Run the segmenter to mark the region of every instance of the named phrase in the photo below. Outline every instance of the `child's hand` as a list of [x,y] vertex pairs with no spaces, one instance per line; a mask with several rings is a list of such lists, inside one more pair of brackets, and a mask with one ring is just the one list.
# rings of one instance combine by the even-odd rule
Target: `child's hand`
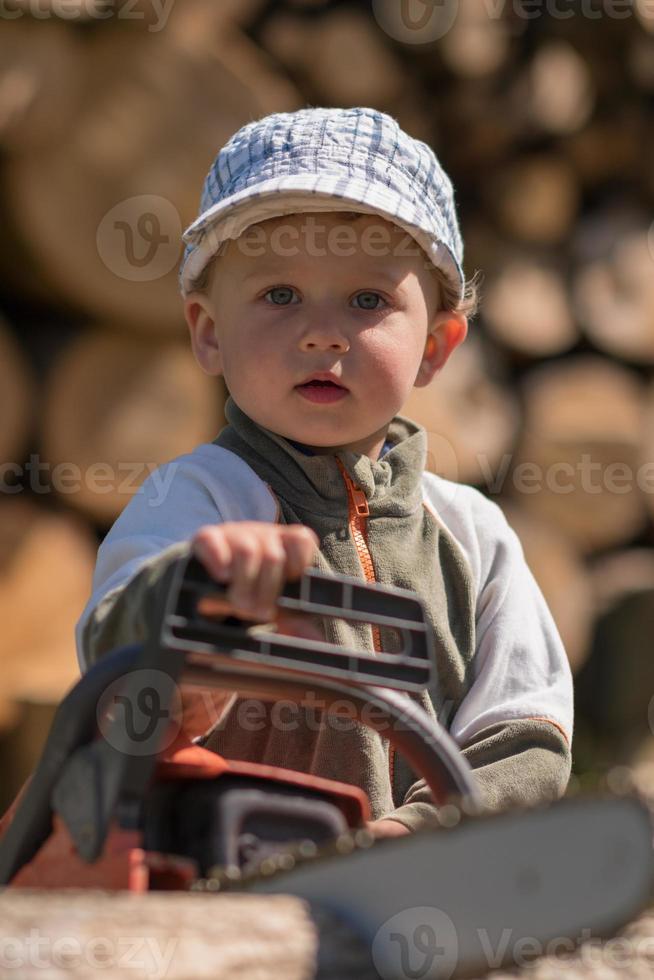
[[373,835],[376,839],[398,837],[410,834],[410,830],[398,821],[391,819],[379,819],[372,821],[366,821],[366,827]]
[[319,544],[317,536],[310,528],[302,525],[282,525],[263,522],[229,522],[221,525],[206,525],[200,528],[191,539],[192,551],[212,577],[218,582],[229,583],[226,598],[231,610],[240,617],[266,621],[276,617],[275,603],[287,579],[298,579],[311,562]]

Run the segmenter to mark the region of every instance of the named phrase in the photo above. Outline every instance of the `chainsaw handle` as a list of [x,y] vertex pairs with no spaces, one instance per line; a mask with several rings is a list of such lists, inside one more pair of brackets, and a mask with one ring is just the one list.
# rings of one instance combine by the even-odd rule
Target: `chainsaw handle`
[[360,649],[281,633],[261,625],[253,631],[254,623],[227,616],[218,621],[205,610],[217,600],[222,607],[227,587],[215,581],[197,558],[192,555],[179,564],[172,579],[162,619],[158,644],[160,651],[182,651],[186,658],[212,666],[217,657],[226,664],[245,668],[257,664],[293,671],[297,670],[354,684],[390,686],[394,689],[419,692],[437,684],[437,659],[434,633],[421,598],[414,592],[394,586],[365,582],[356,577],[307,568],[299,580],[286,582],[276,604],[282,610],[367,624],[394,631],[395,639],[393,653]]

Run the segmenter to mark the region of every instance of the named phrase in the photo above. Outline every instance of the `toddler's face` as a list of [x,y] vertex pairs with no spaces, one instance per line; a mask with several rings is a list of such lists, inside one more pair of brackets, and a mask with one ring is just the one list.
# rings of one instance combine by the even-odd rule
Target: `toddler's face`
[[[229,241],[218,256],[207,296],[195,292],[186,298],[185,311],[195,355],[205,372],[223,374],[233,399],[248,416],[267,429],[323,452],[348,449],[377,458],[390,421],[401,409],[413,385],[426,385],[467,333],[465,316],[439,311],[439,286],[420,247],[404,232],[378,215],[360,215],[353,222],[340,212],[290,214],[253,225],[236,241]],[[337,384],[307,382],[317,373],[330,374]],[[435,338],[425,349],[429,333]]]

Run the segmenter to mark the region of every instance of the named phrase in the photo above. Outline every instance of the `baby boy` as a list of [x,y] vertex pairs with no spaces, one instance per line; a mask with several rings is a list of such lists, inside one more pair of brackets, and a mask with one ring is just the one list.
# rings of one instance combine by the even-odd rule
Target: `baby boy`
[[[472,767],[486,805],[495,808],[556,797],[564,792],[570,772],[573,715],[571,671],[559,635],[514,533],[498,507],[478,491],[426,472],[427,438],[425,429],[400,413],[413,386],[429,385],[465,337],[476,300],[473,284],[466,283],[452,185],[429,146],[405,134],[393,118],[370,108],[311,108],[268,116],[242,127],[219,152],[205,181],[199,216],[186,232],[180,280],[192,348],[201,370],[226,380],[226,426],[215,439],[164,465],[129,502],[99,548],[92,595],[77,626],[78,654],[83,671],[110,649],[143,639],[160,612],[176,566],[193,552],[215,579],[227,583],[230,608],[242,618],[301,633],[300,623],[279,617],[274,603],[286,579],[297,578],[308,565],[414,591],[422,597],[433,632],[438,662],[438,687],[414,696],[449,731]],[[267,702],[218,692],[210,700],[186,699],[185,729],[224,757],[267,763],[356,784],[368,794],[376,836],[398,836],[435,823],[437,813],[429,789],[385,738],[353,719],[334,719],[314,703]],[[393,652],[394,633],[383,627],[324,620],[325,638],[364,650]]]

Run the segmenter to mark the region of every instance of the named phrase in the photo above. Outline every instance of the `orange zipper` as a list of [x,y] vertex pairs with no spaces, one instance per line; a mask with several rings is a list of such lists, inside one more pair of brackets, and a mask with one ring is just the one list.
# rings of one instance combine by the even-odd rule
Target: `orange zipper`
[[[341,460],[336,456],[336,462],[343,478],[348,494],[348,524],[365,577],[367,582],[375,582],[376,580],[372,558],[368,547],[366,518],[370,515],[367,499],[364,492],[356,486],[347,472]],[[381,634],[378,626],[372,624],[373,646],[377,652],[382,652]],[[389,744],[389,771],[391,790],[393,786],[395,745]]]

